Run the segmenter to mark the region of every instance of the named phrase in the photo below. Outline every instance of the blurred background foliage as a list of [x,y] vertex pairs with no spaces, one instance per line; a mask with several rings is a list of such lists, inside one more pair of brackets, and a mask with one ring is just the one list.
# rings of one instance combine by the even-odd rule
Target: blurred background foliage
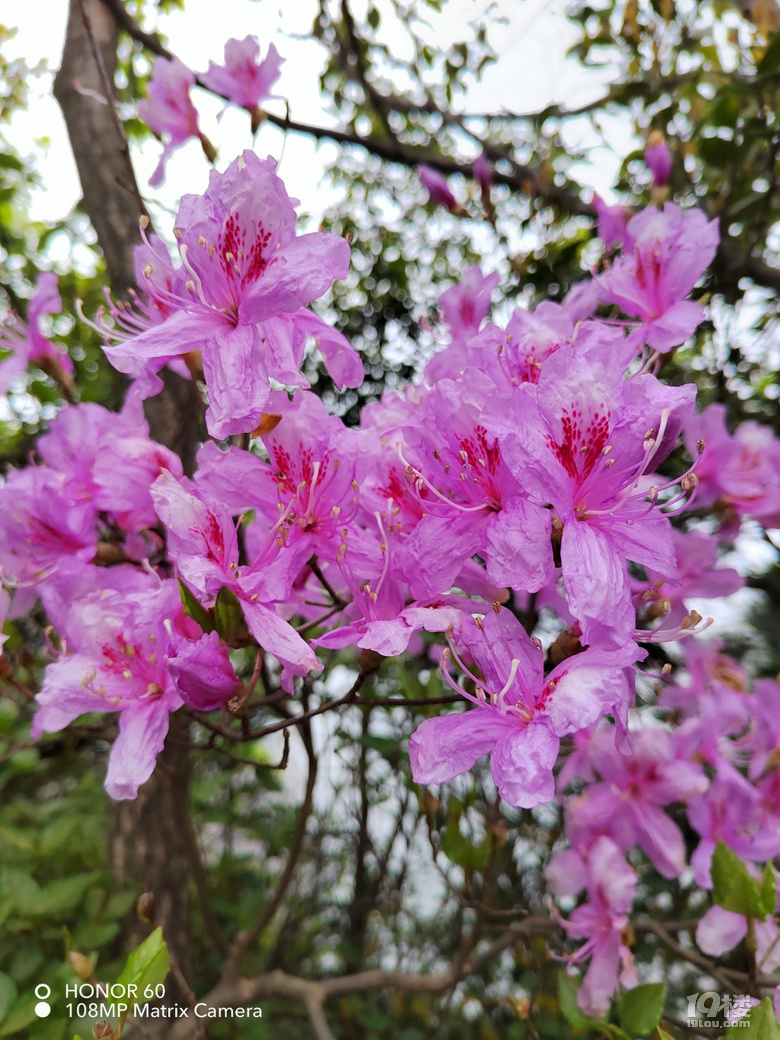
[[[720,218],[723,242],[715,264],[695,295],[711,303],[711,321],[666,365],[665,377],[698,382],[703,402],[723,401],[732,423],[755,417],[778,428],[778,295],[780,284],[780,28],[774,3],[625,0],[572,4],[570,18],[579,31],[575,59],[611,71],[604,96],[573,111],[557,105],[526,112],[469,113],[469,90],[494,60],[488,27],[500,13],[483,4],[452,46],[442,50],[430,30],[430,17],[447,17],[448,0],[364,2],[359,18],[344,0],[322,0],[309,32],[323,47],[322,93],[344,142],[326,175],[341,193],[322,224],[352,238],[352,269],[322,306],[365,356],[367,379],[361,390],[339,394],[313,360],[309,370],[317,391],[354,424],[364,403],[414,377],[440,340],[436,297],[478,259],[501,276],[496,311],[562,297],[593,263],[593,217],[586,159],[611,126],[621,124],[633,142],[619,169],[615,197],[636,208],[651,201],[649,176],[641,157],[649,131],[662,130],[676,157],[670,197]],[[191,821],[171,821],[171,827],[191,826],[192,988],[202,994],[216,981],[230,938],[262,914],[276,891],[297,832],[303,828],[298,864],[278,911],[240,964],[246,975],[276,968],[316,978],[400,960],[412,971],[437,973],[495,930],[546,908],[543,866],[561,831],[555,808],[505,814],[480,770],[450,785],[440,800],[412,786],[405,745],[423,709],[370,707],[371,696],[416,699],[446,694],[423,646],[416,658],[382,664],[363,705],[312,722],[308,736],[323,752],[308,822],[299,816],[307,768],[306,743],[294,738],[287,772],[273,769],[285,749],[228,744],[196,731],[197,750],[191,792]],[[106,840],[107,805],[101,782],[111,733],[102,717],[36,744],[29,739],[30,701],[48,656],[44,617],[9,623],[0,684],[0,1036],[71,1040],[62,1000],[45,1021],[33,1014],[32,985],[45,981],[59,994],[87,961],[100,979],[115,979],[126,957],[121,926],[140,894],[116,885]],[[38,181],[33,163],[9,145],[2,127],[24,105],[31,69],[2,57],[9,29],[0,34],[0,308],[23,313],[39,270],[57,270],[65,308],[51,328],[73,357],[82,399],[119,408],[123,382],[103,359],[98,334],[74,319],[76,299],[92,314],[102,302],[106,276],[93,233],[79,207],[63,223],[45,224],[29,219],[30,188]],[[488,1040],[570,1036],[576,1023],[547,940],[540,937],[502,954],[447,995],[379,992],[345,997],[327,1007],[338,1040]],[[32,371],[1,404],[0,449],[4,467],[24,465],[35,451],[35,438],[63,403],[53,382]],[[761,576],[753,634],[735,633],[736,649],[753,648],[761,673],[778,672],[777,569]],[[131,143],[148,135],[135,113],[151,67],[142,43],[124,34],[116,88]],[[310,1028],[303,1007],[267,1000],[262,1023],[215,1024],[212,1037],[296,1040]],[[695,916],[703,910],[677,882],[662,882],[637,859],[643,882],[642,909],[665,921]],[[430,204],[415,171],[422,160],[446,172],[467,216],[456,216]],[[472,162],[484,150],[496,172],[489,208],[472,178]],[[663,974],[663,952],[651,933],[636,935],[635,956]],[[154,30],[160,10],[181,5],[138,0],[127,8],[144,28]],[[677,965],[667,979],[678,1000],[695,984],[696,972]],[[334,654],[330,681],[348,688],[355,660]]]

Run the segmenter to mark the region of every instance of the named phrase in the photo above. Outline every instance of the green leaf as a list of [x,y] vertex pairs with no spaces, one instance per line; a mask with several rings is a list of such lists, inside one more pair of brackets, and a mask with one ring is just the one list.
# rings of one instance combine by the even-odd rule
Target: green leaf
[[466,870],[474,871],[482,869],[486,866],[490,856],[491,846],[490,836],[486,835],[479,843],[474,844],[462,834],[458,820],[450,816],[441,836],[441,847],[446,856],[454,863]]
[[641,1035],[648,1034],[657,1027],[663,1013],[666,997],[666,984],[662,982],[642,985],[622,992],[618,995],[616,1003],[618,1021],[623,1028],[632,1035]]
[[214,630],[215,626],[214,621],[210,613],[200,603],[189,588],[179,579],[180,597],[185,613],[195,621],[201,628],[204,633],[208,633]]
[[656,1029],[657,1040],[674,1040],[674,1038],[668,1033],[659,1026],[657,1026]]
[[16,987],[10,977],[4,973],[0,973],[0,1023],[4,1020],[10,1009],[16,999],[17,993]]
[[35,917],[58,916],[72,909],[80,903],[86,894],[95,884],[101,875],[97,872],[92,872],[88,874],[79,875],[69,878],[62,878],[50,883],[42,888],[40,894],[28,912]]
[[[766,871],[761,883],[762,888],[760,893],[758,883],[750,876],[746,867],[731,849],[719,842],[713,855],[711,872],[713,884],[713,902],[731,912],[762,920],[766,919],[765,900]],[[775,905],[772,899],[772,910]]]
[[143,995],[146,986],[154,986],[165,981],[170,969],[167,946],[163,938],[162,928],[158,927],[129,955],[125,967],[117,981],[125,986],[134,985],[138,986],[139,997]]
[[56,818],[44,827],[39,839],[37,852],[40,857],[47,859],[63,846],[79,831],[83,824],[77,815],[63,815]]
[[24,1029],[36,1020],[35,1007],[39,1000],[32,992],[22,996],[14,1005],[0,1027],[0,1037],[9,1036]]
[[585,1028],[590,1021],[578,1005],[577,997],[582,981],[581,977],[568,974],[564,971],[559,971],[557,985],[560,1010],[565,1020],[572,1026]]
[[766,863],[759,887],[759,902],[765,916],[773,914],[776,900],[776,895],[775,874],[772,861]]
[[217,632],[224,641],[230,645],[239,645],[245,643],[249,634],[241,606],[236,596],[227,586],[222,586],[215,602],[214,612]]
[[739,1035],[750,1035],[751,1040],[780,1040],[780,1024],[775,1014],[772,1002],[769,997],[765,997],[760,1004],[754,1007],[742,1021],[749,1021],[749,1033],[744,1034],[741,1028]]

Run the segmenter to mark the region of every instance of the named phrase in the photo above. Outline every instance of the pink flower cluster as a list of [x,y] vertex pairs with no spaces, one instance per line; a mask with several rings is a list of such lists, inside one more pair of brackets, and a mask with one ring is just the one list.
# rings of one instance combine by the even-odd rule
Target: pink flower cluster
[[272,43],[265,58],[261,62],[259,41],[253,36],[247,36],[243,40],[231,39],[225,45],[224,64],[210,63],[209,69],[199,77],[176,57],[155,57],[146,97],[139,106],[139,116],[164,142],[164,150],[150,182],[155,187],[163,181],[165,164],[173,151],[191,139],[200,139],[208,154],[211,147],[199,130],[198,114],[189,93],[197,84],[222,97],[228,102],[251,111],[254,127],[259,117],[261,103],[273,97],[272,91],[284,61]]
[[[579,1000],[587,1014],[602,1015],[618,986],[637,983],[625,929],[643,863],[669,880],[690,869],[701,887],[710,886],[710,860],[718,840],[755,865],[780,853],[780,685],[767,679],[754,685],[712,643],[679,642],[689,679],[682,686],[648,664],[647,645],[682,640],[704,627],[691,602],[738,591],[744,579],[718,560],[718,542],[694,516],[682,521],[693,500],[720,516],[779,522],[780,448],[766,428],[746,424],[731,434],[717,405],[695,415],[695,386],[670,386],[660,379],[662,356],[691,336],[704,313],[689,296],[717,246],[717,228],[696,210],[649,208],[626,223],[621,254],[562,301],[514,311],[504,328],[487,320],[497,278],[474,268],[440,300],[448,345],[428,363],[420,381],[367,406],[356,429],[328,412],[300,372],[307,340],[316,341],[337,384],[356,387],[363,369],[349,342],[307,307],[348,271],[348,243],[330,234],[296,235],[295,212],[271,161],[245,152],[199,196],[184,196],[176,222],[176,260],[153,238],[139,248],[139,293],[132,307],[113,305],[108,356],[136,385],[120,416],[89,404],[65,408],[40,442],[37,464],[10,475],[0,491],[0,570],[18,615],[39,595],[60,639],[38,700],[35,733],[58,731],[85,712],[117,712],[120,730],[109,761],[107,786],[113,797],[132,797],[151,773],[173,710],[212,711],[251,693],[235,673],[231,649],[210,623],[226,596],[244,618],[247,645],[256,645],[291,696],[298,677],[321,670],[330,648],[355,647],[384,657],[431,652],[467,709],[425,719],[408,743],[413,777],[420,784],[448,784],[487,755],[498,794],[513,807],[562,804],[568,845],[556,853],[547,872],[551,890],[563,899],[586,893],[564,925],[571,938],[585,940],[572,959],[589,962]],[[150,440],[136,401],[159,388],[158,370],[166,363],[195,374],[206,384],[208,433],[189,479],[175,455]],[[715,914],[702,927],[710,948],[740,928]],[[543,615],[545,643],[518,620]],[[698,836],[690,857],[681,825]]]

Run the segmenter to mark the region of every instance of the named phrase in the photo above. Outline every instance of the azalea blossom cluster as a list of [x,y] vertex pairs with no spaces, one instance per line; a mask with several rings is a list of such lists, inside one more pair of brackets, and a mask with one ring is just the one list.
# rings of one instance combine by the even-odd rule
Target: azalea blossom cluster
[[150,181],[153,187],[163,182],[165,164],[173,151],[192,139],[200,140],[205,153],[212,159],[215,155],[213,147],[199,128],[198,113],[191,96],[192,89],[197,85],[221,97],[227,102],[250,112],[254,130],[262,117],[262,103],[275,96],[271,93],[279,77],[283,59],[273,44],[269,45],[266,56],[260,61],[260,43],[255,36],[247,36],[243,40],[231,39],[226,43],[222,65],[211,62],[207,71],[199,76],[175,56],[158,56],[154,61],[146,98],[139,105],[139,115],[164,142],[163,152]]
[[[338,387],[359,386],[361,360],[344,336],[309,308],[349,267],[347,241],[327,233],[297,234],[295,207],[270,160],[246,152],[221,173],[213,172],[204,196],[184,196],[174,225],[174,253],[146,230],[137,251],[138,292],[92,319],[104,333],[108,359],[133,382],[120,415],[90,404],[67,405],[40,440],[34,464],[10,474],[0,491],[0,568],[16,616],[40,599],[56,634],[34,721],[35,735],[60,731],[86,712],[115,712],[119,720],[105,784],[113,798],[131,798],[152,773],[173,711],[222,712],[253,695],[236,670],[236,647],[252,647],[291,697],[299,677],[323,670],[332,649],[353,648],[376,659],[424,653],[438,661],[444,681],[461,695],[464,709],[426,718],[408,742],[412,774],[419,784],[447,784],[487,756],[498,793],[509,805],[530,809],[558,799],[568,844],[556,852],[547,871],[550,888],[562,902],[586,894],[562,925],[581,944],[572,959],[589,963],[578,999],[589,1016],[604,1015],[617,988],[638,982],[626,935],[642,855],[665,878],[691,877],[708,889],[712,853],[719,840],[756,866],[780,853],[780,685],[770,680],[751,685],[738,664],[695,636],[706,624],[690,602],[729,596],[745,581],[719,560],[745,516],[769,526],[780,522],[780,446],[766,428],[746,423],[731,434],[718,404],[696,413],[696,388],[663,382],[664,358],[691,337],[705,312],[689,295],[716,253],[719,229],[698,210],[651,206],[609,231],[609,258],[559,302],[515,309],[501,324],[488,319],[498,276],[473,268],[440,298],[442,347],[415,382],[364,408],[358,428],[329,413],[300,370],[307,350],[319,350]],[[140,402],[159,391],[164,366],[204,385],[206,431],[194,474],[184,476],[178,456],[150,439]],[[703,918],[698,939],[703,951],[722,952],[744,935],[745,921],[716,908]],[[13,325],[17,358],[35,361],[42,351],[35,318],[54,298],[48,279],[23,325]],[[673,682],[649,654],[660,643],[675,644],[689,678]],[[225,607],[244,627],[238,636],[218,624]],[[682,821],[698,838],[688,859]],[[778,949],[767,927],[762,949]],[[687,517],[693,502],[708,516]]]

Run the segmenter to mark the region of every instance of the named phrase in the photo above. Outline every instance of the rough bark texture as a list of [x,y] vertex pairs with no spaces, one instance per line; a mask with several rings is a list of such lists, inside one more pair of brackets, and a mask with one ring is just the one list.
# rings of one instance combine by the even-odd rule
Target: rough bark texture
[[[115,293],[122,296],[134,283],[133,247],[139,240],[138,219],[144,212],[122,128],[116,116],[111,94],[116,66],[119,30],[113,15],[101,0],[71,0],[62,64],[53,90],[63,112],[83,189],[83,206],[95,229]],[[170,737],[151,780],[142,788],[136,801],[115,805],[109,853],[118,885],[133,885],[138,892],[151,891],[155,898],[157,920],[163,926],[170,949],[186,978],[189,973],[188,849],[183,821],[188,810],[189,765],[186,718],[173,717]],[[181,454],[186,468],[191,469],[197,440],[198,409],[195,385],[172,374],[165,374],[166,391],[148,403],[147,416],[153,437]],[[150,927],[133,920],[128,924],[128,941],[140,940]],[[171,995],[181,998],[173,982],[169,987]],[[108,105],[92,95],[109,99]]]

